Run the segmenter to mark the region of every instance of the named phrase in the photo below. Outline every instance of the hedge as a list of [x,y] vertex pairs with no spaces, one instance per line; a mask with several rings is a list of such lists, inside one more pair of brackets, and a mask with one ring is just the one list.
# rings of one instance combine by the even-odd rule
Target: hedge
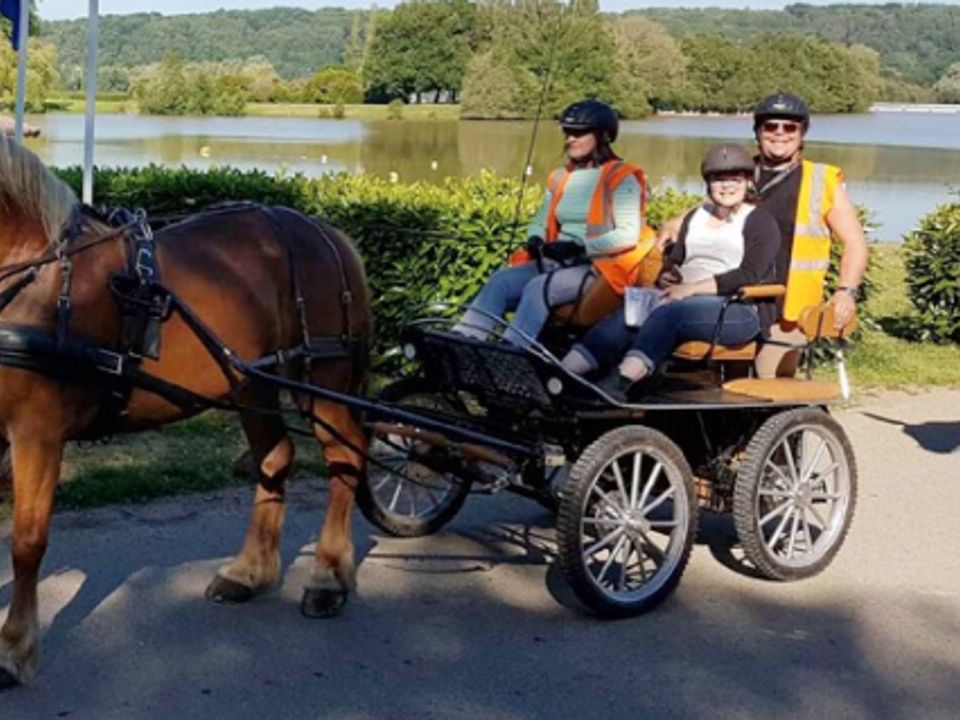
[[[542,186],[528,185],[516,224],[518,180],[486,172],[467,178],[449,178],[442,184],[420,183],[400,184],[376,176],[343,174],[311,178],[300,175],[285,176],[218,166],[209,170],[175,169],[151,166],[133,169],[97,169],[95,179],[95,204],[143,207],[159,226],[209,205],[230,200],[246,200],[289,206],[323,218],[351,235],[365,260],[377,323],[377,353],[382,359],[389,354],[405,321],[423,313],[432,302],[466,303],[482,284],[524,240],[524,228],[542,201]],[[648,220],[654,227],[701,200],[695,195],[670,189],[654,194],[648,204]],[[82,180],[81,169],[74,167],[54,171],[79,192]]]

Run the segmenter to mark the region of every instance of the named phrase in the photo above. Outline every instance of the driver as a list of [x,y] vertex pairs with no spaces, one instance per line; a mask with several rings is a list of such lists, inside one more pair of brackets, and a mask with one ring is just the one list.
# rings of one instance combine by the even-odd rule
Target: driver
[[608,104],[595,100],[585,100],[572,104],[562,112],[559,122],[564,138],[565,165],[550,174],[543,204],[527,231],[527,247],[511,258],[511,266],[497,271],[481,290],[453,331],[483,340],[509,310],[517,311],[504,336],[508,341],[524,348],[538,335],[554,307],[577,300],[601,275],[617,293],[622,295],[640,262],[653,245],[643,233],[646,186],[643,170],[620,159],[611,147],[620,130],[617,114]]

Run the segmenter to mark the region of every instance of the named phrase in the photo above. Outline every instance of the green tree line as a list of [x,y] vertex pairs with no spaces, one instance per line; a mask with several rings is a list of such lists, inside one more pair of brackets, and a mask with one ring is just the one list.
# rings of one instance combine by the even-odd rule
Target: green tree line
[[[653,110],[744,111],[763,93],[786,87],[808,98],[816,112],[859,111],[877,99],[957,102],[960,96],[960,8],[940,6],[789,6],[783,11],[674,10],[654,9],[615,15],[600,13],[596,0],[483,0],[410,0],[391,10],[351,11],[335,8],[312,11],[284,8],[256,11],[225,11],[185,16],[142,14],[102,17],[98,84],[101,91],[131,94],[145,112],[177,114],[241,114],[248,101],[346,104],[358,102],[461,102],[464,117],[503,118],[531,116],[548,75],[547,112],[552,112],[573,99],[587,95],[609,100],[627,117],[641,117]],[[35,32],[29,99],[32,109],[42,108],[44,98],[56,89],[74,91],[82,87],[86,27],[81,20],[40,23]],[[14,57],[0,50],[0,103],[11,102]]]

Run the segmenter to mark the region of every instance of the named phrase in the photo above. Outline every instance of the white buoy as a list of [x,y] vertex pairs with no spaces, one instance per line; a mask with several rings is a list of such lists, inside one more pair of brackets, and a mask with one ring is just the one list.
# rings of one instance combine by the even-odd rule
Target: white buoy
[[209,146],[205,145],[199,149],[200,156],[205,158],[209,158],[211,154],[211,150]]
[[430,165],[432,171],[433,169],[434,171],[438,169],[438,162],[435,160],[433,160]]
[[328,160],[328,156],[326,154],[322,154],[320,160],[322,165],[323,164],[327,164]]
[[399,174],[395,171],[391,171],[388,176],[390,182],[393,183],[397,183],[399,179]]
[[533,172],[533,166],[531,165],[527,165],[525,172],[526,176],[532,176]]

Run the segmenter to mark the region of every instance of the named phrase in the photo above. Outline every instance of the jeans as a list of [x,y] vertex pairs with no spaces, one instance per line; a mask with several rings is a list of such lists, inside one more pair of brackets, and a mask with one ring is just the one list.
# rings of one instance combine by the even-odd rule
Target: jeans
[[482,288],[454,330],[477,339],[485,339],[497,324],[496,318],[503,318],[508,311],[516,310],[515,316],[504,334],[505,339],[519,347],[527,347],[530,343],[527,337],[536,338],[542,329],[554,307],[574,301],[596,278],[590,264],[563,268],[553,261],[545,260],[544,267],[549,272],[539,273],[536,264],[531,262],[498,270]]
[[[626,325],[622,308],[592,327],[574,347],[595,369],[619,361],[624,355],[640,357],[651,371],[669,357],[675,347],[687,341],[712,341],[725,298],[716,296],[694,296],[682,300],[658,305],[639,328],[633,329]],[[727,307],[718,339],[720,344],[733,345],[749,342],[760,333],[758,313],[754,305],[731,302]]]

